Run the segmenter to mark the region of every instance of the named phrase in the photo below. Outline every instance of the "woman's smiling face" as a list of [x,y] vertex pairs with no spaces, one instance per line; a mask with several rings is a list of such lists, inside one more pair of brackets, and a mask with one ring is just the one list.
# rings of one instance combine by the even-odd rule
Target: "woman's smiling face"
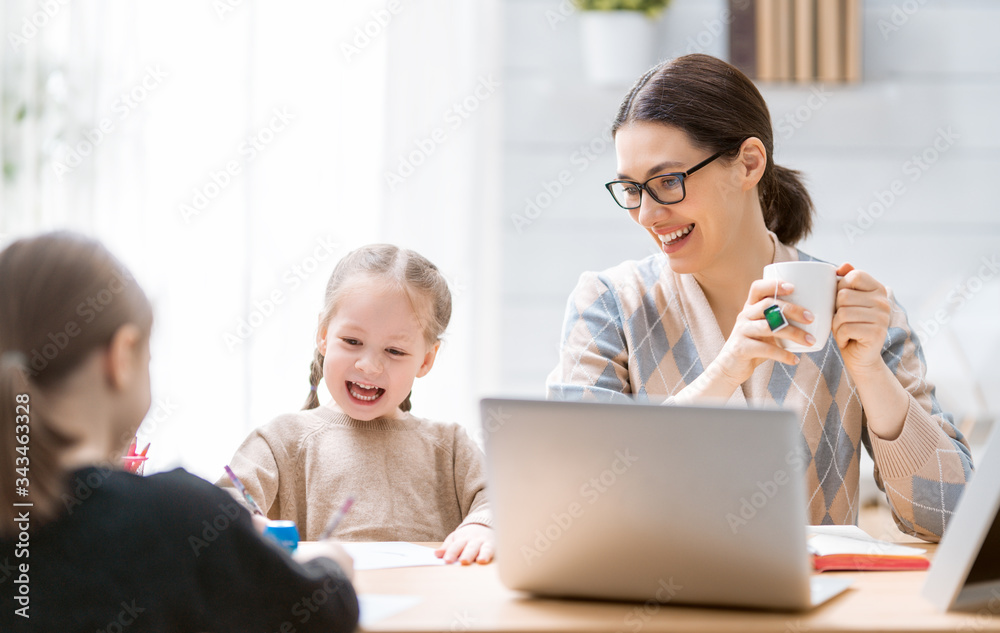
[[[739,244],[739,204],[735,197],[741,188],[731,162],[721,156],[684,179],[685,196],[682,201],[667,205],[659,203],[643,190],[640,207],[629,211],[632,218],[649,233],[659,247],[668,257],[671,268],[678,273],[695,273],[711,267],[721,252]],[[675,127],[660,123],[639,121],[627,124],[619,129],[614,137],[618,166],[618,178],[643,183],[653,176],[673,172],[685,172],[709,157],[714,153],[695,147],[686,133]]]

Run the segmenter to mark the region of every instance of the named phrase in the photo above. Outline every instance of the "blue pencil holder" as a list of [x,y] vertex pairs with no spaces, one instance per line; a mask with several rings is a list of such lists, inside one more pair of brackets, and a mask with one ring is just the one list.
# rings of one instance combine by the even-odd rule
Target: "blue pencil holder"
[[263,533],[276,542],[290,553],[294,552],[297,548],[299,541],[299,534],[296,525],[293,521],[285,520],[270,520]]

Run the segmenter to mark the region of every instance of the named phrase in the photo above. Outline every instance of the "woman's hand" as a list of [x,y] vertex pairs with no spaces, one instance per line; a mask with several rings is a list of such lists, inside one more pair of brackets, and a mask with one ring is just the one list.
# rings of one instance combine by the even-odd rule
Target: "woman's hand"
[[837,275],[844,277],[838,281],[832,332],[840,350],[846,367],[855,382],[867,375],[880,371],[885,366],[881,354],[887,335],[891,309],[886,288],[866,272],[856,269],[848,262],[837,268]]
[[486,564],[492,561],[495,553],[495,535],[491,528],[477,524],[470,524],[460,527],[450,534],[434,553],[438,558],[442,558],[448,563],[460,561],[463,566],[475,562]]
[[[794,290],[793,284],[770,280],[757,280],[752,285],[746,302],[722,350],[713,365],[735,386],[741,384],[750,378],[755,368],[767,360],[795,365],[800,360],[797,355],[782,348],[777,342],[779,338],[810,346],[814,341],[813,337],[790,322],[809,323],[813,321],[813,315],[799,306],[776,298],[791,294]],[[764,310],[775,304],[779,305],[785,318],[789,322],[788,326],[775,332],[771,330],[764,316]]]
[[902,433],[911,397],[882,359],[881,353],[886,340],[891,314],[891,306],[886,288],[870,275],[845,262],[836,272],[844,278],[839,280],[832,329],[847,371],[855,383],[867,420],[869,431],[884,440],[894,440]]

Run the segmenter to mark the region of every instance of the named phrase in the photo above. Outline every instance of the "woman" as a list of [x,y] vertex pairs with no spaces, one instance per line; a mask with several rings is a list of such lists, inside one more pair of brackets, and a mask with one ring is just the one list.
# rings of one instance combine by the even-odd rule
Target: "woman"
[[707,55],[688,55],[657,66],[640,78],[623,101],[613,125],[619,175],[608,187],[617,202],[648,232],[662,253],[598,273],[585,273],[570,297],[559,366],[548,376],[549,397],[615,399],[623,394],[681,404],[713,402],[780,405],[797,409],[802,417],[803,443],[809,454],[806,472],[811,524],[854,524],[857,519],[860,444],[874,457],[876,482],[884,490],[896,522],[903,531],[934,542],[939,539],[972,470],[970,449],[949,415],[942,412],[926,379],[922,352],[903,311],[886,288],[867,272],[841,265],[832,331],[822,351],[798,356],[780,347],[779,338],[810,346],[812,338],[797,326],[770,331],[763,310],[777,303],[790,321],[812,322],[812,314],[779,298],[794,290],[762,278],[763,266],[775,262],[813,259],[792,246],[809,234],[813,205],[796,172],[773,164],[773,133],[767,106],[753,83],[733,66]]
[[0,555],[8,571],[0,604],[0,631],[87,631],[121,629],[140,631],[354,631],[358,620],[358,601],[350,580],[353,562],[343,549],[330,542],[299,563],[257,533],[250,515],[225,492],[180,469],[144,478],[120,471],[121,457],[150,405],[149,346],[152,311],[145,294],[125,268],[99,243],[72,233],[53,233],[15,242],[0,253],[0,432]]

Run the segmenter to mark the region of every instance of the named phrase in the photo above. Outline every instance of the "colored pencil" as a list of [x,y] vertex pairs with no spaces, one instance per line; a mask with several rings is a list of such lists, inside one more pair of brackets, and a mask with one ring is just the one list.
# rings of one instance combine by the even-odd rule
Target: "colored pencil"
[[354,496],[349,496],[335,514],[331,518],[323,532],[319,540],[324,540],[330,537],[336,528],[350,509],[354,502]]
[[243,484],[227,464],[224,469],[236,488],[243,496],[246,500],[252,512],[258,515],[264,516],[264,514],[258,505],[246,489]]

